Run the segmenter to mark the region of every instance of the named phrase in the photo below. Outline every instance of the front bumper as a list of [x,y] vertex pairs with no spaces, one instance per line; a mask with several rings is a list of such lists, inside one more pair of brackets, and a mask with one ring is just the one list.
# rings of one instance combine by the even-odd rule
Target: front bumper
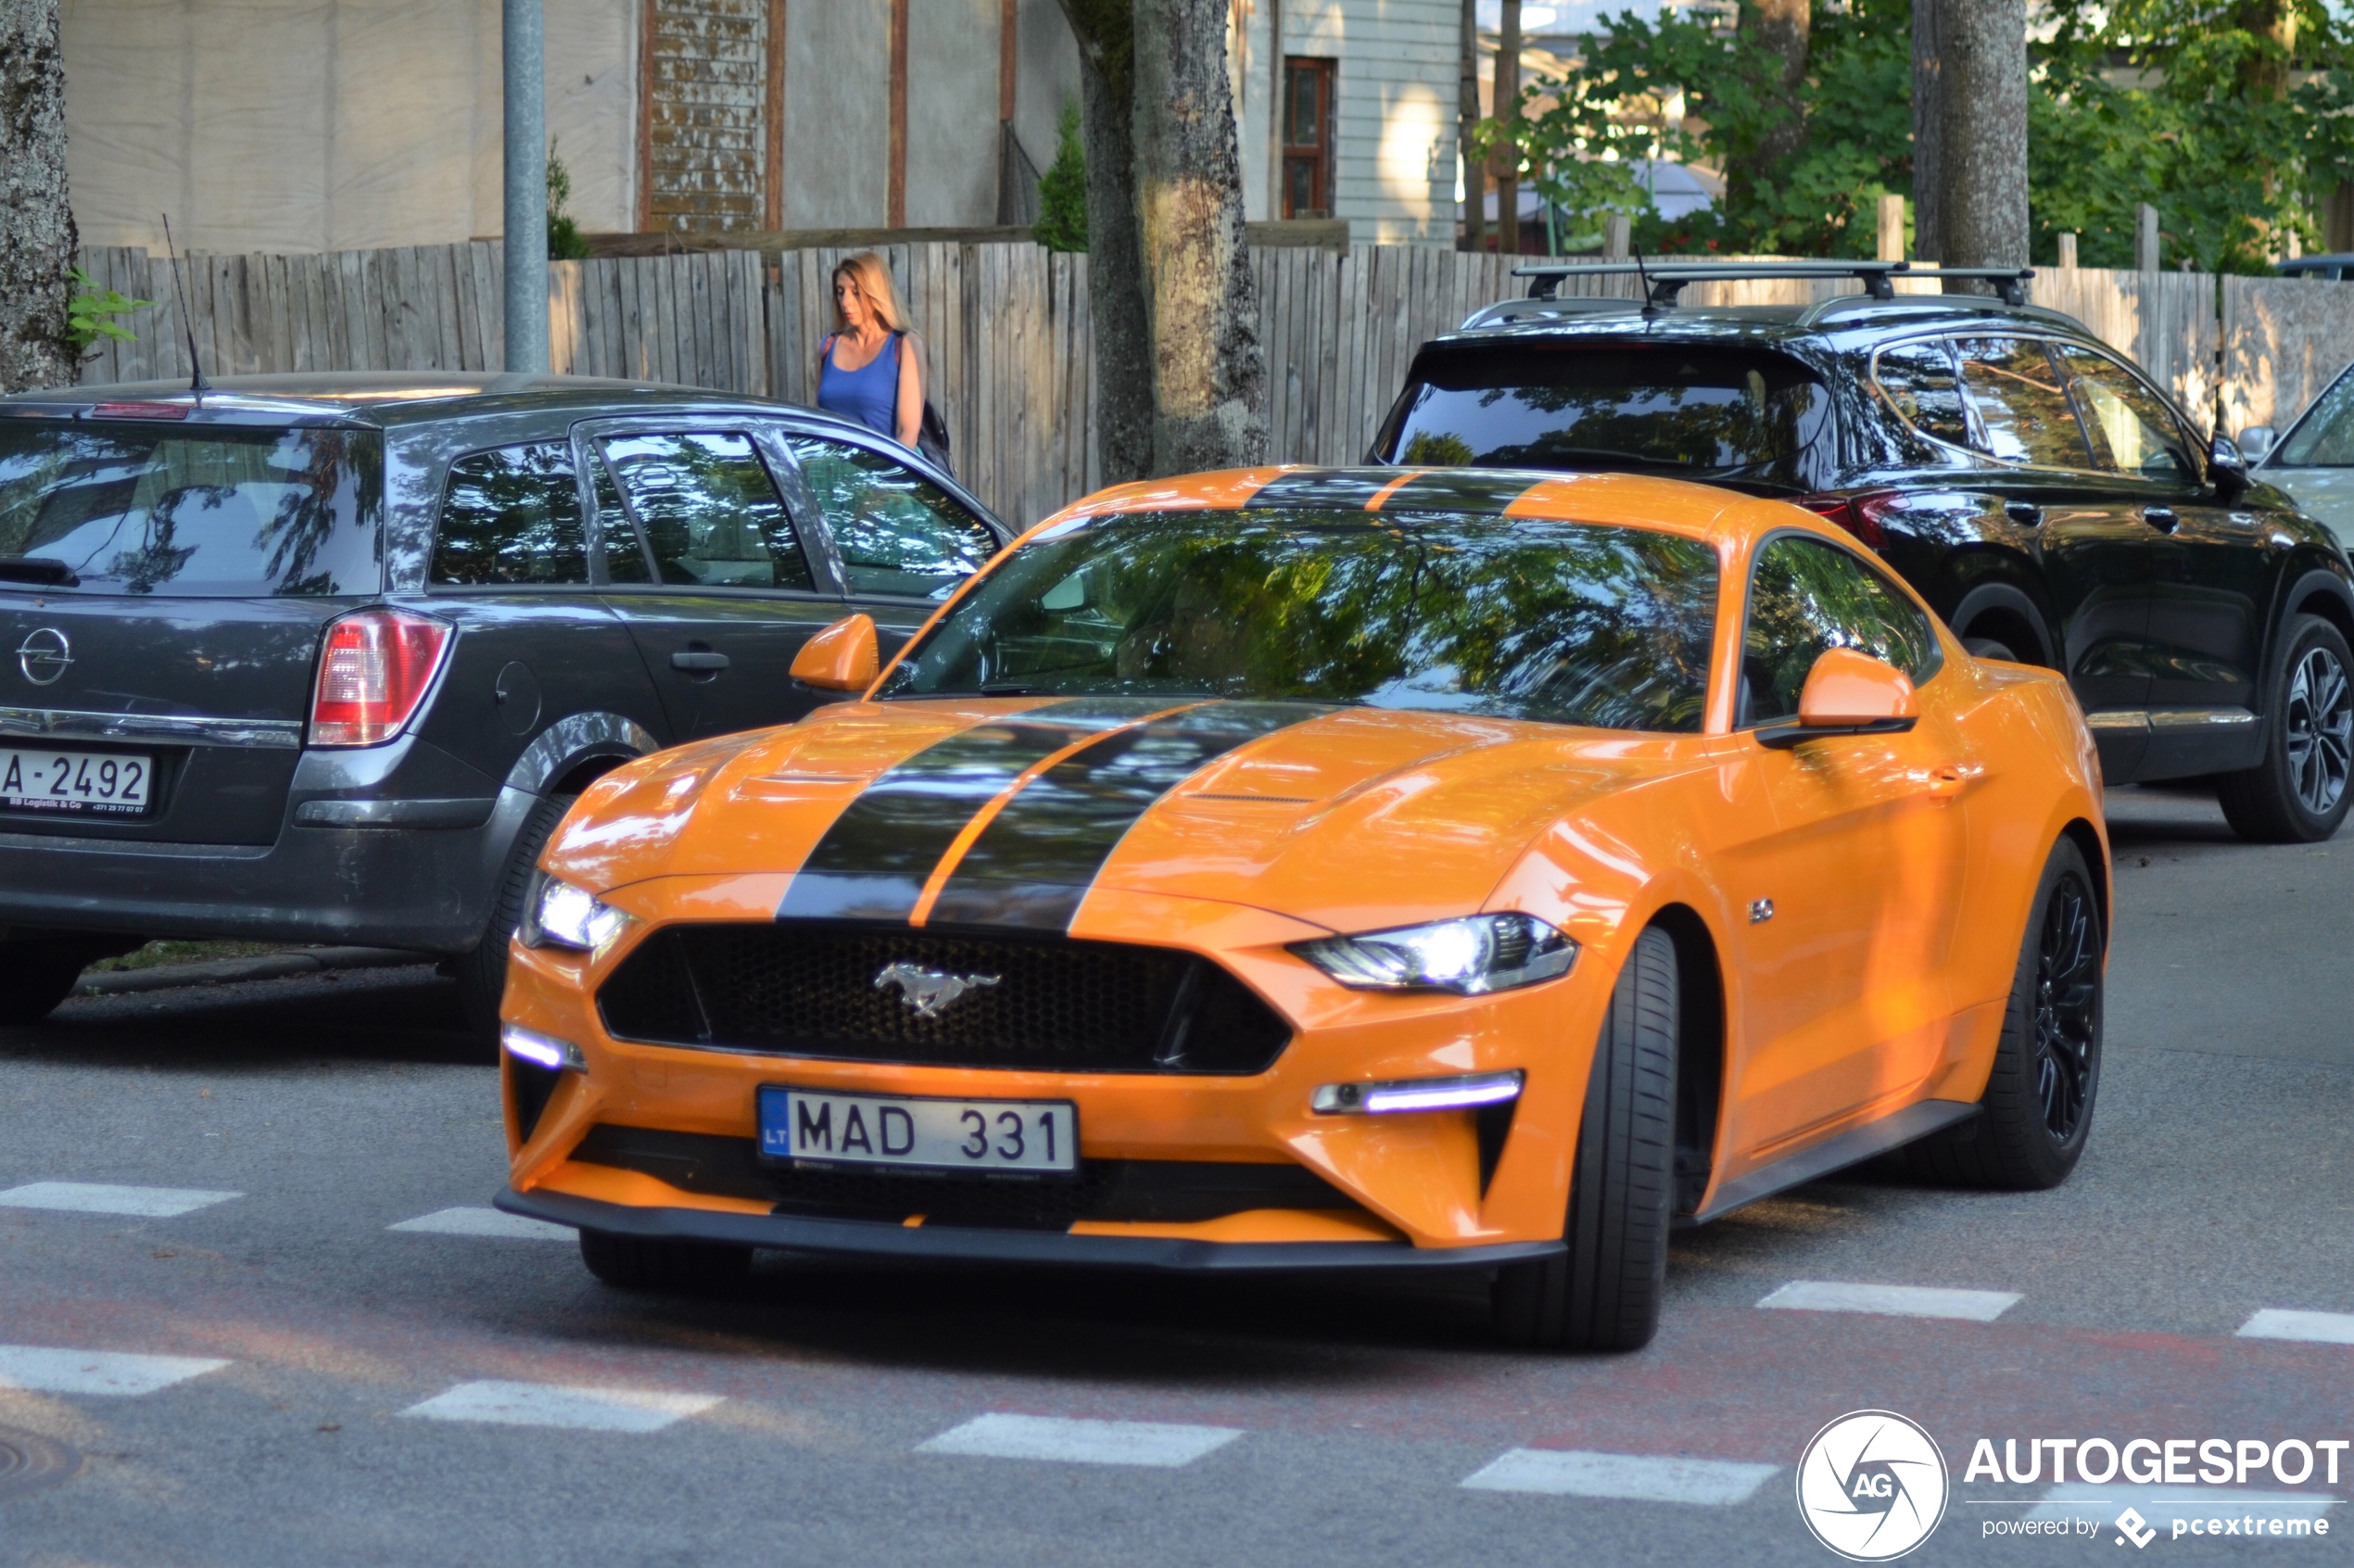
[[1385,1271],[1413,1268],[1472,1269],[1539,1259],[1565,1251],[1563,1241],[1520,1242],[1438,1249],[1418,1248],[1405,1242],[1224,1243],[1159,1236],[1115,1236],[929,1225],[913,1228],[885,1221],[719,1212],[689,1208],[655,1208],[607,1202],[550,1191],[521,1193],[508,1187],[492,1200],[503,1211],[565,1226],[645,1238],[675,1239],[829,1254],[972,1263],[1034,1263],[1173,1271]]

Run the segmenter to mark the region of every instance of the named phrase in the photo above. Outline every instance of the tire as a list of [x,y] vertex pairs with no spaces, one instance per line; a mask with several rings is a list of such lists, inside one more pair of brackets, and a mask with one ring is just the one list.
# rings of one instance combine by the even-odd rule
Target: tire
[[80,942],[24,942],[0,945],[0,1026],[32,1025],[45,1018],[72,993],[85,966],[98,955]]
[[681,1240],[635,1237],[585,1229],[578,1233],[583,1264],[601,1282],[618,1288],[702,1293],[723,1291],[741,1283],[749,1274],[752,1248]]
[[1977,1117],[1902,1150],[1902,1162],[1912,1173],[1941,1184],[2012,1191],[2046,1190],[2066,1182],[2084,1149],[2097,1096],[2105,986],[2099,910],[2091,872],[2075,842],[2064,838],[2051,851],[2031,907],[1994,1063]]
[[518,830],[496,890],[491,916],[483,937],[474,949],[460,955],[454,967],[467,1030],[479,1040],[496,1048],[511,942],[523,916],[523,902],[540,853],[553,830],[578,796],[574,794],[546,796],[534,805]]
[[2264,758],[2252,768],[2221,777],[2217,795],[2228,822],[2241,838],[2260,842],[2317,842],[2332,838],[2345,818],[2354,792],[2349,786],[2349,765],[2354,764],[2354,654],[2337,627],[2317,616],[2293,616],[2283,629],[2285,651],[2269,689]]
[[1965,648],[1974,658],[2018,663],[2021,662],[2008,645],[1995,639],[1973,637],[1963,639]]
[[1500,1269],[1491,1296],[1496,1332],[1505,1343],[1537,1348],[1632,1351],[1649,1343],[1655,1334],[1664,1290],[1671,1210],[1679,993],[1676,947],[1667,933],[1653,928],[1639,937],[1614,986],[1589,1073],[1564,1233],[1566,1254]]

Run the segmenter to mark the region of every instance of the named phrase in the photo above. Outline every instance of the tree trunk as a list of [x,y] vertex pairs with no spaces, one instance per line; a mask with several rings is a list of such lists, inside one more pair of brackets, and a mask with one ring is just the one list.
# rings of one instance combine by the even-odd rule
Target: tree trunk
[[1958,266],[2024,266],[2029,259],[2030,214],[2028,186],[2026,0],[1941,0],[1938,40],[1942,47],[1940,241],[1943,263]]
[[1142,370],[1152,362],[1135,197],[1133,141],[1133,33],[1131,0],[1061,0],[1081,54],[1088,216],[1088,268],[1100,479],[1107,486],[1140,479],[1153,472],[1153,401],[1150,377]]
[[1461,18],[1459,90],[1459,143],[1464,191],[1464,221],[1459,247],[1471,253],[1486,250],[1486,223],[1485,219],[1486,169],[1474,155],[1474,133],[1481,116],[1478,89],[1478,40],[1475,0],[1462,0]]
[[64,335],[77,239],[67,186],[63,63],[59,42],[58,0],[0,0],[0,393],[67,385],[76,378],[76,354]]
[[1266,374],[1258,332],[1258,305],[1246,242],[1237,136],[1227,61],[1225,0],[1141,0],[1134,12],[1133,174],[1145,305],[1152,339],[1153,476],[1259,463],[1266,455]]
[[[1499,51],[1494,64],[1491,86],[1491,106],[1495,119],[1515,122],[1519,117],[1521,28],[1521,0],[1502,0]],[[1498,153],[1495,171],[1498,196],[1498,252],[1519,253],[1522,247],[1518,211],[1519,176],[1517,151],[1508,145]]]
[[1912,0],[1912,85],[1914,225],[1914,255],[1941,261],[1946,258],[1942,236],[1942,59],[1939,39],[1940,0]]
[[1747,209],[1787,161],[1804,148],[1806,130],[1799,92],[1808,66],[1811,27],[1811,0],[1741,0],[1737,22],[1739,36],[1760,53],[1767,73],[1760,86],[1777,109],[1777,117],[1764,129],[1750,157],[1727,159],[1727,209],[1735,213]]

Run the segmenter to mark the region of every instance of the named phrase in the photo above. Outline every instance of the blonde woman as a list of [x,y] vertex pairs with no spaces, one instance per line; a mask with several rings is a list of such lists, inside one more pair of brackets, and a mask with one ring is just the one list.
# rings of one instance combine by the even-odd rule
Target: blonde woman
[[912,449],[918,445],[925,402],[920,360],[887,268],[878,256],[867,251],[842,259],[832,273],[838,328],[821,345],[817,406],[863,424]]

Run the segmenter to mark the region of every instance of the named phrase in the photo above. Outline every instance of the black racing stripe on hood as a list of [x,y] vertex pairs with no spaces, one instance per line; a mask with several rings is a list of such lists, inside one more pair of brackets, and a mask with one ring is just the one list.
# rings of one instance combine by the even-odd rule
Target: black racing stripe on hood
[[1248,508],[1281,507],[1348,511],[1362,510],[1382,488],[1396,478],[1396,473],[1377,470],[1318,470],[1283,475],[1251,494],[1244,504]]
[[1332,712],[1328,706],[1279,702],[1219,702],[1202,706],[1106,737],[1045,771],[1008,802],[951,872],[927,918],[930,925],[981,925],[1065,930],[1108,857],[1130,829],[1164,795],[1214,760],[1262,736]]
[[856,917],[904,921],[910,917],[927,880],[965,825],[1025,770],[1090,734],[1125,725],[1171,706],[1167,699],[1081,698],[1058,702],[973,726],[917,752],[877,777],[829,828],[788,888],[777,917]]
[[1452,470],[1416,475],[1390,493],[1382,502],[1382,512],[1440,511],[1460,513],[1499,515],[1540,482],[1525,475]]

